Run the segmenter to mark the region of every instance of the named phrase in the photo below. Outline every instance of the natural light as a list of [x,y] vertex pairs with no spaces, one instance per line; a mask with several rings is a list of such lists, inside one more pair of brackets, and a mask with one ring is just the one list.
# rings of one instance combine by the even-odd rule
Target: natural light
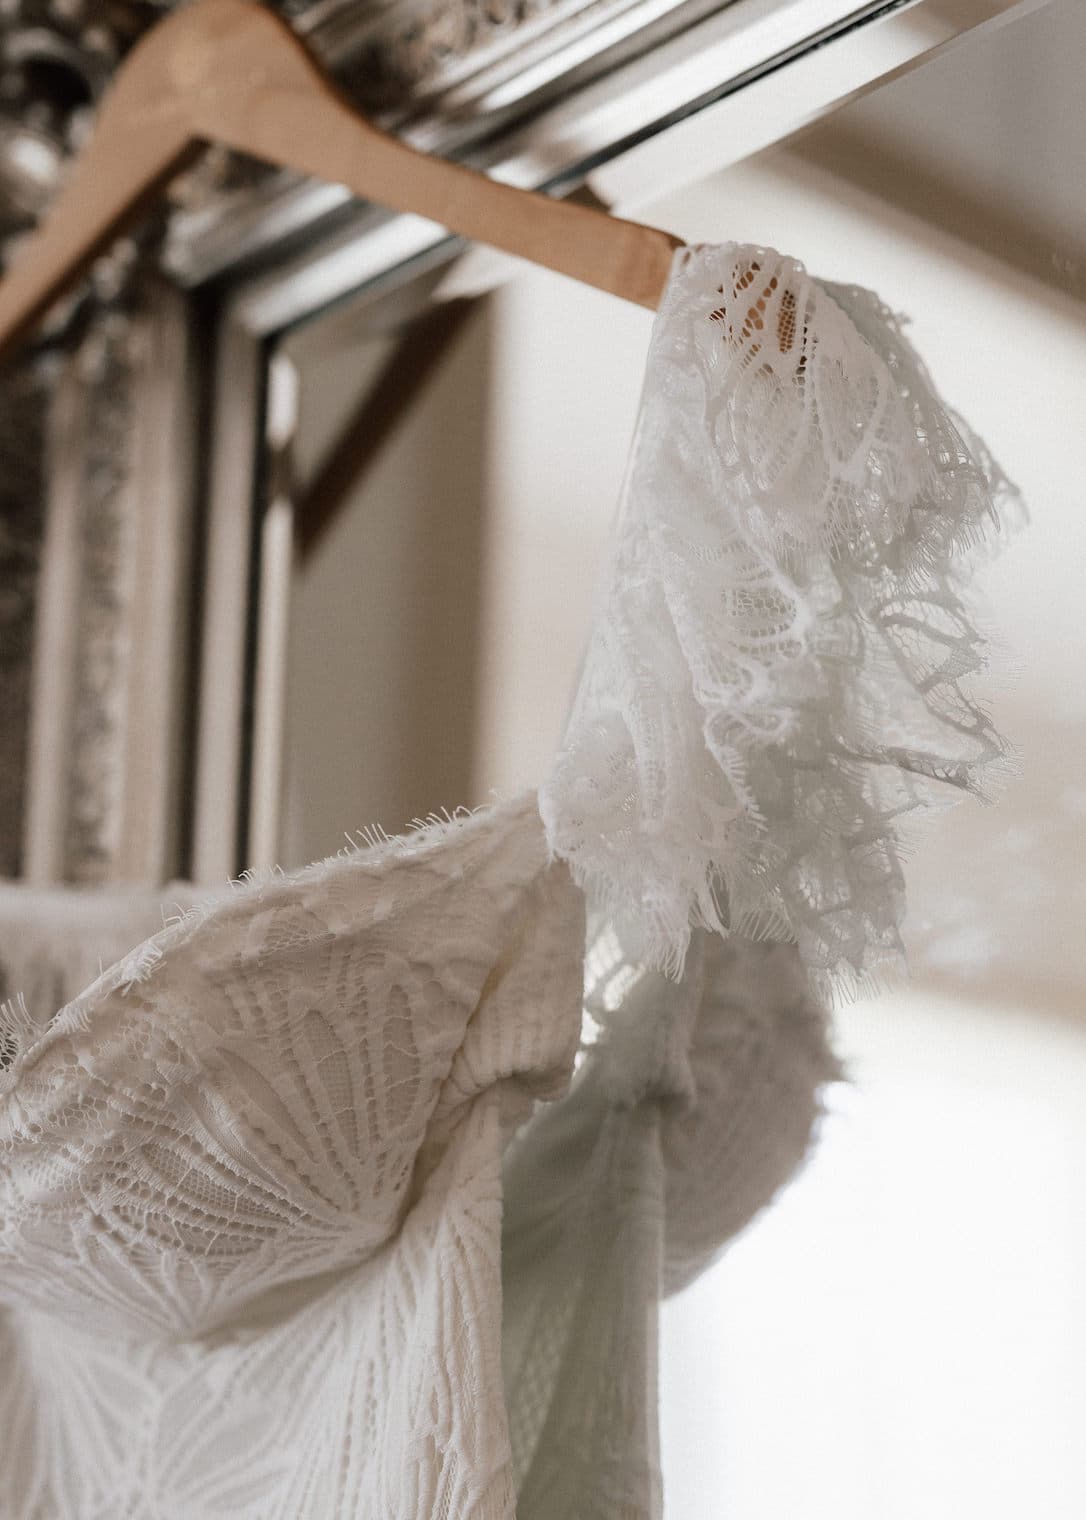
[[1086,1352],[1086,1214],[1082,1182],[1086,1164],[1086,1032],[1035,1017],[996,1014],[910,997],[846,1010],[838,1025],[854,1085],[836,1089],[818,1153],[803,1176],[742,1236],[718,1266],[664,1308],[661,1400],[668,1514],[725,1514],[735,1520],[1024,1520],[1080,1520],[1086,1509],[1086,1396],[1080,1369]]

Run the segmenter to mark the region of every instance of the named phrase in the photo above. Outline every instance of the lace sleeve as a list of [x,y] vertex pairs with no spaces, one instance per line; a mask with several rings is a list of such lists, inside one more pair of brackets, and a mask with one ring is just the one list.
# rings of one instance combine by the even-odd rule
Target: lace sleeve
[[812,979],[826,991],[852,990],[899,963],[902,896],[897,834],[902,817],[921,805],[981,791],[1006,748],[965,684],[986,660],[961,592],[970,561],[1017,495],[981,445],[945,407],[896,320],[870,291],[816,282],[798,262],[761,248],[727,245],[682,250],[653,333],[635,445],[588,651],[564,741],[539,800],[552,852],[569,863],[595,911],[640,928],[646,959],[667,971],[681,970],[692,926],[797,942]]

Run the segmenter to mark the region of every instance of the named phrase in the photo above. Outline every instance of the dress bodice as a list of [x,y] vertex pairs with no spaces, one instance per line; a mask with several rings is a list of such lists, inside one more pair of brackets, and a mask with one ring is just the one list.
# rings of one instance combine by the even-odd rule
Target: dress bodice
[[366,1260],[392,1238],[452,1132],[479,1093],[509,1084],[498,1110],[511,1123],[532,1096],[556,1095],[568,1083],[579,1021],[583,906],[564,869],[549,864],[533,798],[375,853],[328,862],[296,877],[273,877],[190,912],[101,976],[34,1039],[0,1077],[9,1090],[0,1115],[0,1280],[3,1299],[117,1333],[170,1338],[207,1334],[280,1286]]

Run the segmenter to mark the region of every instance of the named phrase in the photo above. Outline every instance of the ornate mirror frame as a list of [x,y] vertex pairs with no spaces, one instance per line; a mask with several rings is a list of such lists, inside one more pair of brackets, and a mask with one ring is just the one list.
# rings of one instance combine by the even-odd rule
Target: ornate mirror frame
[[[282,628],[290,560],[265,508],[273,491],[264,444],[274,351],[282,335],[347,300],[377,326],[426,310],[462,246],[434,224],[355,203],[342,188],[307,183],[215,151],[173,191],[167,214],[102,265],[21,368],[3,379],[2,414],[21,420],[6,451],[19,467],[3,501],[4,554],[13,574],[0,678],[19,712],[0,761],[11,794],[0,797],[0,872],[48,880],[162,879],[177,874],[218,882],[259,856],[275,759],[276,630]],[[559,194],[590,194],[620,214],[777,142],[966,35],[1040,7],[1045,0],[421,0],[289,0],[283,8],[348,91],[379,119],[429,151],[459,157],[510,181]],[[0,256],[39,215],[117,60],[158,11],[143,0],[12,0],[0,13]]]

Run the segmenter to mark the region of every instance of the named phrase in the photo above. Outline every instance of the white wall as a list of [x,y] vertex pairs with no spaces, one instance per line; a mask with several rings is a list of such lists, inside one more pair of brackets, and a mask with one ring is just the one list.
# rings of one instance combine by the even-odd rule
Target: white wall
[[1086,1042],[1080,1028],[913,995],[847,1011],[837,1022],[856,1085],[834,1094],[834,1109],[811,1167],[709,1273],[664,1308],[661,1400],[667,1520],[1023,1520],[1079,1520],[1086,1511],[1086,1319],[1082,1287],[1086,1269],[1086,1111]]

